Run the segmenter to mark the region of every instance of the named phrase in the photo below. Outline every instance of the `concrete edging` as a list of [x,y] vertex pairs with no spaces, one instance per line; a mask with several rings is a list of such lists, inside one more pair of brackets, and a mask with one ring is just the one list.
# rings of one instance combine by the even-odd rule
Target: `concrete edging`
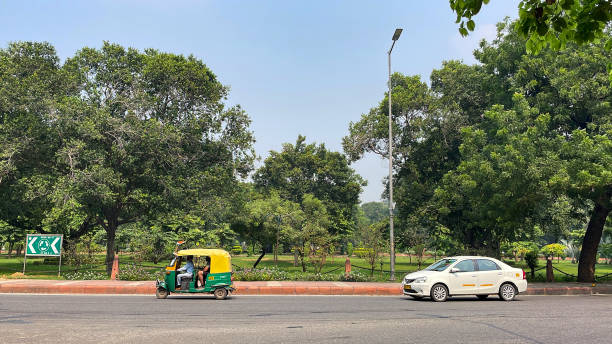
[[[271,281],[260,281],[256,282],[235,282],[235,295],[365,295],[376,296],[402,295],[401,284],[397,283],[331,282]],[[112,281],[108,280],[94,281],[33,280],[22,279],[20,280],[0,280],[0,293],[28,293],[51,294],[140,294],[151,295],[155,294],[155,281]],[[583,295],[612,294],[612,284],[598,284],[594,286],[586,284],[553,284],[533,283],[523,295]]]

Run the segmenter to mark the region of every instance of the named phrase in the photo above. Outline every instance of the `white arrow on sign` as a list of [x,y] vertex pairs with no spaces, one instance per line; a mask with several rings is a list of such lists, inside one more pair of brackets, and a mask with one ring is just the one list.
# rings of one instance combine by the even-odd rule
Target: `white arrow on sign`
[[55,254],[58,254],[59,253],[55,246],[56,243],[58,242],[60,238],[58,237],[56,237],[54,241],[51,243],[51,247]]
[[35,253],[36,251],[34,247],[32,246],[34,243],[38,238],[39,237],[33,237],[30,241],[28,245],[29,249],[30,247],[30,252]]

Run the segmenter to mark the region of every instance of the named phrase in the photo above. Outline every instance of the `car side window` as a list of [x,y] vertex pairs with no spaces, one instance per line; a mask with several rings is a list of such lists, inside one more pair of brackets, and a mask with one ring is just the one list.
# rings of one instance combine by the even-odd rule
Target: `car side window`
[[455,265],[454,267],[460,270],[460,272],[471,272],[475,271],[474,264],[472,260],[468,259],[460,262]]
[[486,259],[478,259],[477,262],[479,270],[480,271],[484,271],[501,270],[499,266],[494,262],[490,260]]

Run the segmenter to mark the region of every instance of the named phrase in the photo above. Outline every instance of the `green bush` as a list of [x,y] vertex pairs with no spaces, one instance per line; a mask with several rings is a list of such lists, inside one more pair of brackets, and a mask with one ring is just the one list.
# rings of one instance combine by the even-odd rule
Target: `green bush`
[[231,249],[232,256],[233,255],[237,255],[242,254],[242,247],[239,245],[233,245]]
[[357,257],[362,258],[366,257],[368,254],[368,252],[372,252],[372,249],[364,248],[365,247],[361,247],[354,249],[354,253]]
[[347,247],[347,253],[348,257],[351,257],[352,256],[354,251],[354,247],[352,243],[350,242],[348,242]]
[[538,257],[538,251],[536,250],[531,250],[527,252],[526,251],[524,258],[525,261],[527,265],[531,270],[531,273],[533,279],[534,277],[534,272],[535,268],[537,268],[539,262]]
[[121,280],[130,281],[141,281],[154,280],[158,277],[159,271],[153,271],[147,270],[142,267],[138,266],[134,264],[128,264],[120,267],[118,275],[117,274],[117,279]]
[[246,268],[248,269],[239,270],[234,272],[233,276],[236,281],[271,281],[273,280],[278,281],[289,280],[289,274],[285,271],[278,270],[277,268],[272,268],[252,269]]
[[369,277],[365,274],[358,272],[350,272],[347,277],[343,274],[340,275],[339,281],[352,282],[365,282],[370,281],[370,277]]
[[540,251],[545,257],[549,258],[560,257],[564,256],[565,250],[567,249],[564,245],[556,243],[555,243],[544,246]]
[[108,277],[105,272],[89,271],[80,271],[76,272],[72,272],[66,273],[62,276],[68,280],[103,280],[108,279]]
[[289,273],[275,268],[263,268],[261,269],[246,269],[235,271],[233,275],[235,281],[287,281],[291,280],[300,281],[337,281],[360,282],[364,282],[371,280],[364,273],[354,272],[347,277],[342,274],[333,274],[302,272]]

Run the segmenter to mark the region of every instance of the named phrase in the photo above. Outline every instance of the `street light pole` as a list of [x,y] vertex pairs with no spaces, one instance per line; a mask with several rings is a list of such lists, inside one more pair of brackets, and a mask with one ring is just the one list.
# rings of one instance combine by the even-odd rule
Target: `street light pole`
[[388,148],[389,162],[389,214],[390,236],[390,279],[395,281],[395,254],[394,235],[393,214],[394,210],[393,197],[393,184],[392,165],[393,161],[392,154],[392,148],[393,144],[392,135],[392,95],[391,72],[391,53],[396,42],[399,38],[402,32],[401,28],[396,29],[392,38],[393,42],[388,52],[388,89],[389,107],[388,114],[389,136]]

